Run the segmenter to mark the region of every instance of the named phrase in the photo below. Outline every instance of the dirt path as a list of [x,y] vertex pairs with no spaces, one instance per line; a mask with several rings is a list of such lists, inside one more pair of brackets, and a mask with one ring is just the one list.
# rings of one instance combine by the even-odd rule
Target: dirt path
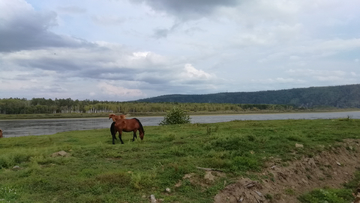
[[270,179],[265,179],[261,181],[254,181],[247,178],[241,178],[236,183],[229,185],[214,198],[214,203],[261,203],[259,202],[268,203],[272,202],[281,203],[292,203],[299,202],[296,196],[310,191],[316,188],[321,188],[326,186],[334,188],[339,188],[344,183],[352,179],[355,171],[359,169],[360,165],[360,140],[345,140],[343,144],[339,147],[333,148],[329,151],[324,152],[312,158],[305,158],[291,163],[287,166],[281,166],[279,162],[274,161],[268,164],[268,166],[260,175],[271,177]]

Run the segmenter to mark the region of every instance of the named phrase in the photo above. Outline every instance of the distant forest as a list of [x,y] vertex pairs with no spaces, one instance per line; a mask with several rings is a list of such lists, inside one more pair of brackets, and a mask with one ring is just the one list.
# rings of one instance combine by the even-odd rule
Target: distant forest
[[161,96],[138,100],[140,102],[152,102],[156,103],[161,102],[198,103],[218,103],[241,104],[280,104],[291,105],[297,108],[313,108],[324,107],[347,108],[360,108],[360,84],[356,84],[354,85],[335,86],[302,88],[282,90],[272,91],[245,92],[222,93],[198,95],[182,95],[178,94]]
[[191,112],[230,112],[268,110],[271,111],[285,111],[295,108],[291,105],[277,105],[255,104],[227,104],[205,103],[202,104],[198,103],[186,103],[170,102],[160,103],[138,102],[118,102],[90,100],[78,101],[80,100],[64,99],[54,99],[56,100],[41,98],[34,98],[30,100],[17,98],[10,98],[8,99],[0,99],[0,114],[45,114],[68,113],[120,113],[127,114],[156,113],[168,111],[175,107]]
[[328,107],[333,108],[360,108],[360,85],[344,85],[346,86],[316,87],[272,91],[224,93],[201,95],[168,95],[156,97],[130,102],[116,102],[112,101],[84,100],[82,101],[69,99],[56,99],[34,98],[30,100],[23,98],[14,98],[0,99],[0,114],[45,114],[68,113],[122,113],[126,114],[143,113],[156,113],[168,111],[175,107],[191,112],[230,112],[253,111],[263,110],[272,111],[287,111],[291,110]]

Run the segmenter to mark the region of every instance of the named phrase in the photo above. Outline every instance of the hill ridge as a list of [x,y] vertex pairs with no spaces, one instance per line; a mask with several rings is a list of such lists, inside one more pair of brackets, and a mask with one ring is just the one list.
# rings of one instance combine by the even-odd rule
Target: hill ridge
[[148,102],[152,103],[165,102],[192,103],[221,103],[244,104],[290,104],[299,107],[303,107],[307,108],[323,106],[341,108],[360,108],[360,84],[349,84],[351,85],[329,86],[298,88],[275,90],[268,90],[252,92],[226,92],[207,94],[171,94],[137,100],[139,102]]

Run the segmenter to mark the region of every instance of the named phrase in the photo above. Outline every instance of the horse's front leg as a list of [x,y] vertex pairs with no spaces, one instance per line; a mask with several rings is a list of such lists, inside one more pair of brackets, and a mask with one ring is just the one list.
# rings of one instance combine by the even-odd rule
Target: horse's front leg
[[135,137],[137,140],[137,137],[136,132],[138,131],[133,131],[133,141],[135,141]]
[[116,131],[114,134],[112,131],[112,143],[115,144],[116,135]]
[[122,144],[124,144],[124,141],[123,143],[121,136],[122,138],[122,131],[119,131],[119,138]]

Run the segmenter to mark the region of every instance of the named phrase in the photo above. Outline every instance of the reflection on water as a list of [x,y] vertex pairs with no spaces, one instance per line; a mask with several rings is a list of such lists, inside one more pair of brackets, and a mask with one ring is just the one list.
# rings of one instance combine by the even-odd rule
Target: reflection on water
[[[54,134],[58,132],[95,129],[109,128],[112,121],[107,118],[83,118],[81,119],[57,119],[15,120],[6,120],[0,121],[0,129],[2,129],[4,137],[12,137],[34,135],[41,135]],[[355,112],[341,112],[319,113],[297,113],[275,114],[259,114],[237,115],[223,115],[201,116],[191,116],[191,123],[208,123],[225,122],[235,120],[273,120],[296,119],[323,119],[344,118],[348,117],[355,119],[360,119],[360,110]],[[159,124],[164,117],[138,117],[144,126],[155,126]]]

